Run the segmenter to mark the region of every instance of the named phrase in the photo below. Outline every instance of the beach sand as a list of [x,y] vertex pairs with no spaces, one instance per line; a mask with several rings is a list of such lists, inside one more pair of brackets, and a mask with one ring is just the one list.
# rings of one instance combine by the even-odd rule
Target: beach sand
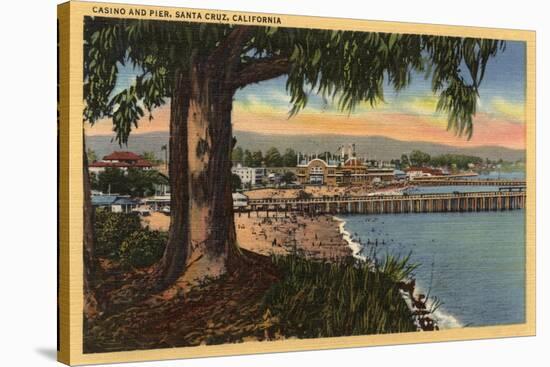
[[[251,213],[249,218],[245,212],[240,215],[235,214],[235,224],[237,235],[237,241],[240,247],[264,255],[274,254],[279,255],[288,254],[296,251],[308,258],[334,260],[338,260],[352,255],[352,251],[340,232],[340,222],[329,215],[319,215],[314,217],[300,216],[288,214],[286,218],[282,212],[276,217],[272,212],[268,218],[264,213]],[[154,230],[168,231],[170,217],[161,213],[153,212],[150,216],[142,218],[143,224]]]
[[278,198],[297,198],[300,190],[312,195],[312,197],[337,196],[363,196],[371,194],[381,194],[396,193],[406,188],[406,184],[392,184],[382,188],[375,188],[369,185],[341,187],[319,186],[306,186],[302,189],[295,189],[269,188],[253,190],[242,192],[251,199]]
[[247,214],[235,215],[235,224],[237,232],[237,239],[239,246],[254,252],[266,255],[274,254],[279,255],[288,254],[296,251],[308,258],[334,260],[338,260],[352,255],[352,251],[340,232],[339,226],[340,222],[329,215],[319,215],[314,217],[300,216],[290,214],[286,217],[281,213],[277,216],[271,214],[267,218],[264,213],[251,213],[249,218]]

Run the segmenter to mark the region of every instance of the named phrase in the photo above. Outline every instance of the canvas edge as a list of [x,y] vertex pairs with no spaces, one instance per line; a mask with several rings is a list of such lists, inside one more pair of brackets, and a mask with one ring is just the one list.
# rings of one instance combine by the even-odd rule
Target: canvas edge
[[70,46],[69,42],[70,32],[70,3],[66,2],[57,6],[58,58],[57,66],[58,80],[58,155],[58,220],[58,237],[57,241],[58,251],[58,272],[57,277],[58,301],[58,313],[57,317],[58,331],[57,360],[63,363],[70,364],[70,295],[69,291],[70,277],[70,266],[69,255],[70,251],[69,234],[69,219],[70,215],[69,210],[70,193],[69,184],[69,158],[70,154],[69,143],[69,127],[70,123],[69,114],[69,101],[70,97],[69,78]]

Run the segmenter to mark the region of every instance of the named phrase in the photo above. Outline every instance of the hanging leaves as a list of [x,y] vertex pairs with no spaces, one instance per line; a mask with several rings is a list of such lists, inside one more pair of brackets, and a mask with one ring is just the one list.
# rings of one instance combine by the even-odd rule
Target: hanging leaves
[[[325,100],[335,100],[340,110],[350,112],[360,103],[365,102],[373,106],[384,100],[384,86],[389,84],[397,92],[410,84],[413,73],[424,73],[431,81],[432,92],[439,98],[437,109],[448,114],[448,128],[457,134],[471,137],[479,90],[489,60],[506,47],[503,41],[481,39],[417,35],[408,35],[365,32],[263,27],[255,27],[253,33],[242,47],[239,67],[239,71],[259,60],[273,60],[287,57],[289,61],[286,88],[291,98],[291,117],[306,107],[311,93],[317,93]],[[173,77],[176,70],[187,72],[195,60],[206,60],[230,33],[235,26],[219,24],[207,24],[86,17],[85,22],[85,38],[84,95],[86,103],[84,119],[92,124],[102,117],[112,117],[117,140],[120,144],[127,142],[128,137],[146,111],[151,119],[153,110],[162,105],[172,94]],[[140,72],[134,84],[113,96],[120,66],[129,63]]]

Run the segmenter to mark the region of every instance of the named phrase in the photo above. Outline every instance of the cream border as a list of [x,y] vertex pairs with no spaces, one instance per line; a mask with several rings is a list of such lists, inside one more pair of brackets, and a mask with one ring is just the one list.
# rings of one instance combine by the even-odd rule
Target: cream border
[[[169,359],[291,351],[310,350],[462,340],[535,335],[535,83],[535,32],[516,30],[359,20],[284,15],[280,15],[283,27],[293,27],[424,34],[494,38],[526,42],[527,61],[526,86],[527,182],[526,231],[526,323],[522,324],[445,330],[434,333],[409,333],[300,340],[296,339],[283,341],[259,342],[124,352],[89,354],[82,354],[83,303],[82,264],[83,211],[82,168],[82,111],[83,107],[82,76],[83,50],[82,46],[83,32],[83,16],[92,15],[92,6],[113,4],[101,3],[77,2],[73,1],[59,6],[60,23],[69,27],[69,46],[61,50],[62,71],[69,70],[68,84],[66,75],[62,79],[62,124],[61,173],[65,174],[63,167],[68,167],[68,189],[62,180],[60,187],[63,191],[61,197],[71,199],[62,203],[61,254],[61,268],[63,272],[60,300],[61,311],[61,350],[58,354],[59,360],[70,365]],[[254,13],[145,6],[138,7],[156,10],[192,10],[204,13],[216,13],[258,15],[262,14]],[[166,18],[133,16],[137,18],[171,20]],[[129,9],[136,6],[116,4],[117,7]],[[61,29],[61,37],[66,37],[67,29]],[[64,219],[69,213],[68,224]]]

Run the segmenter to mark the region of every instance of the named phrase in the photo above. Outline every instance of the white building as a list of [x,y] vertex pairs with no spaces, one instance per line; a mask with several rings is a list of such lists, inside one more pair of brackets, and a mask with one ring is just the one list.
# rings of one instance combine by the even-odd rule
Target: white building
[[237,175],[240,179],[242,184],[250,185],[253,186],[261,184],[263,180],[267,173],[266,168],[244,167],[239,164],[235,167],[232,167],[231,172]]
[[232,194],[233,204],[233,208],[236,209],[240,209],[247,206],[248,204],[248,197],[245,195],[241,193],[234,193]]

